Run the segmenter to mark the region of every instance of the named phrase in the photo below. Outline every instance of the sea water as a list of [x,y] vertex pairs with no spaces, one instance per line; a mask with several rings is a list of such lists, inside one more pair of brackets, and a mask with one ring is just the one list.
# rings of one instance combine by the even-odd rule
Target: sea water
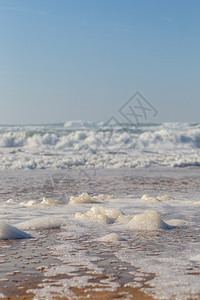
[[200,124],[162,123],[164,124],[141,124],[136,126],[133,124],[120,124],[110,127],[102,123],[96,124],[85,122],[77,121],[59,124],[19,126],[0,126],[0,169],[42,169],[47,168],[60,169],[72,167],[73,168],[117,168],[126,167],[131,168],[140,167],[171,166],[169,167],[200,166]]
[[[50,299],[58,294],[74,298],[72,287],[82,287],[91,291],[115,291],[121,286],[138,288],[158,299],[196,299],[200,294],[200,204],[199,185],[200,181],[199,164],[199,143],[200,126],[188,124],[166,124],[143,126],[133,130],[132,141],[129,129],[116,128],[115,137],[120,143],[116,144],[111,138],[107,144],[95,150],[97,144],[96,135],[100,125],[81,122],[69,122],[65,124],[37,126],[1,126],[1,133],[0,194],[0,242],[1,246],[0,257],[1,268],[0,277],[0,295],[7,294],[3,288],[5,280],[9,280],[8,267],[11,274],[17,274],[16,266],[6,262],[13,257],[13,241],[18,240],[14,248],[28,246],[31,252],[37,243],[37,256],[41,256],[36,265],[39,272],[43,274],[38,286],[31,290],[37,299],[42,297]],[[42,259],[46,250],[57,260],[51,264]],[[19,266],[25,263],[23,258],[15,258]],[[42,248],[43,243],[48,244],[47,249]],[[123,149],[117,146],[123,143]]]

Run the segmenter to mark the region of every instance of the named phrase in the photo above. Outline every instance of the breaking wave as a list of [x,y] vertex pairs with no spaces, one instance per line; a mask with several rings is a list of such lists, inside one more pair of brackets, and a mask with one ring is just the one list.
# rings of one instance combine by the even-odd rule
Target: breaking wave
[[96,123],[80,121],[71,121],[61,124],[56,124],[24,126],[0,126],[0,149],[2,157],[0,168],[61,168],[82,166],[89,167],[138,167],[161,166],[200,166],[200,124],[177,123],[147,124],[135,126],[128,124],[118,124],[115,126],[102,123],[96,124]]

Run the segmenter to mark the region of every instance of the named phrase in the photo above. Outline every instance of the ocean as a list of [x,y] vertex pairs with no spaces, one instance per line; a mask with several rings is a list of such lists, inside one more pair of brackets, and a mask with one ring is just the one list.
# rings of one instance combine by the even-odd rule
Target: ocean
[[138,299],[150,296],[154,299],[200,299],[200,189],[200,124],[178,123],[146,124],[132,124],[118,123],[114,118],[106,123],[97,123],[78,121],[72,121],[60,124],[28,125],[0,125],[0,132],[0,298],[8,298],[14,296],[24,296],[28,299],[50,299],[62,297],[75,300],[81,295],[82,299],[99,299],[107,294],[111,298],[133,299],[136,292],[142,293]]
[[107,168],[167,167],[177,167],[200,166],[200,124],[176,123],[150,124],[139,124],[139,125],[119,123],[113,118],[106,123],[95,123],[79,121],[66,122],[61,124],[9,126],[0,126],[0,151],[1,156],[0,169],[55,169],[78,168],[94,168],[96,169]]

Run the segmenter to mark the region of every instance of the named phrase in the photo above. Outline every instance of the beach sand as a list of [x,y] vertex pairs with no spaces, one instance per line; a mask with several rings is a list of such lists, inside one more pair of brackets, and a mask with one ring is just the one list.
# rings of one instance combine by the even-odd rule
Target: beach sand
[[[153,299],[152,297],[147,295],[136,288],[119,288],[117,291],[113,292],[90,292],[86,291],[91,287],[88,286],[85,292],[85,289],[74,288],[70,289],[74,292],[74,297],[70,296],[71,297],[59,296],[59,295],[54,297],[55,300],[64,299],[62,300],[78,299],[82,300],[89,299],[105,300],[114,299],[130,299],[145,300],[149,300]],[[27,300],[35,298],[33,293],[27,293],[26,290],[35,287],[35,284],[34,284],[28,283],[24,285],[24,289],[23,289],[19,292],[16,288],[10,289],[8,295],[10,295],[3,299],[9,299],[13,300],[17,299],[22,300],[28,299]],[[36,279],[35,283],[38,281]]]
[[[1,276],[0,285],[0,291],[5,297],[5,299],[34,299],[34,293],[30,292],[31,289],[37,289],[42,282],[51,283],[51,286],[60,286],[60,281],[69,278],[70,276],[66,274],[45,277],[43,271],[49,267],[58,266],[62,266],[63,263],[49,252],[50,246],[57,243],[56,236],[59,230],[44,230],[40,232],[38,239],[36,238],[26,240],[0,241],[1,250],[0,252],[1,256],[0,271]],[[53,293],[53,299],[82,299],[144,299],[154,299],[137,288],[127,287],[123,286],[130,280],[128,272],[136,269],[125,263],[121,263],[111,252],[100,254],[97,247],[89,250],[104,258],[98,262],[98,265],[107,269],[103,274],[91,274],[93,278],[88,285],[83,288],[75,287],[70,288],[73,294],[68,297],[65,297],[64,293]],[[104,291],[101,281],[109,278],[111,272],[115,274],[116,280],[122,286],[114,291]],[[77,276],[84,276],[88,271],[81,266],[76,266],[82,270],[77,272]],[[148,274],[144,282],[144,286],[150,277],[151,279],[153,274]],[[5,246],[10,248],[5,255],[3,249],[5,249]],[[107,284],[105,284],[105,289],[107,289]]]
[[[88,236],[84,234],[78,241],[73,237],[72,242],[84,247],[88,257],[94,256],[98,258],[94,263],[99,269],[104,270],[100,273],[96,272],[77,261],[77,265],[62,261],[59,256],[52,252],[52,248],[62,243],[62,237],[67,233],[66,229],[39,230],[32,239],[20,240],[0,241],[0,295],[7,299],[33,299],[37,289],[37,298],[45,284],[47,291],[49,283],[49,294],[44,294],[44,289],[41,295],[41,299],[49,299],[49,295],[54,299],[136,299],[140,300],[153,299],[154,291],[148,282],[156,276],[153,272],[142,271],[132,264],[121,260],[115,255],[116,245],[106,247],[95,242],[87,242]],[[198,196],[200,177],[197,169],[189,169],[183,173],[180,169],[167,171],[149,170],[113,170],[101,171],[93,177],[93,171],[88,171],[90,178],[79,177],[78,171],[70,171],[52,172],[52,177],[57,184],[52,188],[47,172],[21,172],[21,181],[17,181],[20,172],[12,173],[13,172],[1,173],[2,183],[9,182],[9,188],[6,193],[1,189],[2,200],[19,197],[20,201],[38,197],[42,198],[45,189],[45,195],[60,199],[69,195],[77,195],[84,192],[99,194],[103,192],[121,195],[134,194],[138,197],[144,192],[155,193],[170,193],[174,196],[182,194],[186,198],[192,194]],[[130,248],[134,251],[139,247],[152,257],[158,255],[162,250],[155,249],[146,237],[138,235],[135,247],[130,244]],[[49,269],[74,265],[76,271],[54,275],[47,274]],[[83,286],[76,285],[76,281],[67,289],[64,284],[65,280],[76,280],[89,275],[88,283]],[[174,237],[181,246],[182,235],[178,230],[173,233]],[[199,267],[194,264],[193,276],[199,276]],[[158,240],[164,239],[160,233],[155,233],[151,235]],[[194,240],[192,231],[188,230],[183,234]],[[200,295],[192,294],[190,299],[200,299]],[[171,243],[171,236],[168,232],[165,237]],[[70,237],[66,234],[66,240],[70,241]],[[114,283],[115,288],[111,287],[110,283]],[[14,218],[15,211],[10,219]],[[129,283],[133,281],[133,287]],[[53,287],[57,288],[53,292]]]

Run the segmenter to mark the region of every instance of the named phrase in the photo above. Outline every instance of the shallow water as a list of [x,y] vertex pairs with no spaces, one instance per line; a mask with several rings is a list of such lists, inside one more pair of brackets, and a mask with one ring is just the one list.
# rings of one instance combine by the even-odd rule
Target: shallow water
[[[1,248],[0,293],[9,294],[9,289],[16,283],[12,280],[18,276],[15,270],[20,270],[21,277],[29,275],[37,276],[37,284],[31,288],[31,292],[38,296],[50,299],[54,295],[62,295],[73,297],[72,287],[82,287],[89,290],[99,290],[109,291],[116,290],[120,287],[138,287],[155,298],[166,299],[194,299],[200,296],[200,228],[199,209],[200,193],[199,189],[200,175],[198,168],[171,169],[158,168],[148,169],[83,170],[63,170],[59,171],[35,170],[1,171],[0,176],[1,207],[0,214],[0,219],[20,229],[19,223],[36,219],[36,226],[31,230],[26,223],[21,228],[32,235],[35,239],[28,239],[9,241],[0,241]],[[155,221],[156,229],[143,230],[130,226],[130,221],[136,215],[143,214],[147,210],[156,211],[164,222],[175,225],[159,229],[159,222]],[[94,214],[92,219],[76,219],[76,213],[84,214],[97,205],[102,208],[98,211],[109,213],[109,221],[103,217],[97,221]],[[88,200],[82,203],[70,204],[70,197],[84,193],[94,196],[105,194],[98,197],[98,204]],[[42,203],[43,197],[48,197],[57,201],[47,201],[47,206]],[[57,224],[57,217],[61,222],[61,228],[55,230],[53,225]],[[149,194],[145,201],[140,198],[145,194]],[[121,212],[121,220],[116,213],[116,209]],[[8,288],[4,289],[5,281]],[[149,220],[144,220],[148,226]],[[107,197],[111,195],[116,197]]]

